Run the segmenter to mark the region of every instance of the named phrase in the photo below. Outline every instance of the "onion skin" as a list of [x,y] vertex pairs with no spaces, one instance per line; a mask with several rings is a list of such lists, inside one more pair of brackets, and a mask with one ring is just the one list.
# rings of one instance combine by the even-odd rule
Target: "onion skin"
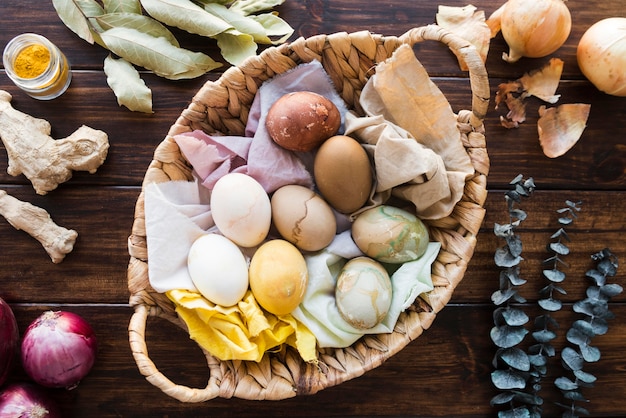
[[580,70],[591,83],[599,90],[610,95],[626,97],[626,17],[613,17],[600,20],[591,26],[582,36],[577,47],[577,59]]
[[22,383],[14,383],[5,388],[0,395],[0,417],[7,418],[61,418],[62,414],[56,402],[45,393],[43,389],[32,384]]
[[569,36],[571,29],[571,15],[563,0],[507,0],[501,15],[501,32],[510,49],[509,54],[503,53],[503,59],[510,63],[518,61],[521,57],[538,58],[544,57],[554,52],[563,45]]
[[25,371],[35,382],[45,387],[73,389],[89,373],[95,362],[97,343],[94,332],[89,323],[80,316],[71,312],[59,311],[47,311],[29,325],[23,336],[21,351],[22,364]]
[[15,317],[11,308],[1,297],[0,300],[0,386],[5,382],[12,368],[19,341],[19,332]]

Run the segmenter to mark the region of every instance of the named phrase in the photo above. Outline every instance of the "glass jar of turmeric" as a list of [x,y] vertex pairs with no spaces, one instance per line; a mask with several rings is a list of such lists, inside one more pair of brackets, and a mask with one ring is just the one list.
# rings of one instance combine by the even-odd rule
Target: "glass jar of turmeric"
[[63,52],[46,38],[40,35],[29,33],[25,33],[14,38],[6,45],[3,55],[3,64],[7,74],[14,83],[31,97],[42,100],[49,100],[57,97],[67,90],[71,80],[71,72],[69,63]]

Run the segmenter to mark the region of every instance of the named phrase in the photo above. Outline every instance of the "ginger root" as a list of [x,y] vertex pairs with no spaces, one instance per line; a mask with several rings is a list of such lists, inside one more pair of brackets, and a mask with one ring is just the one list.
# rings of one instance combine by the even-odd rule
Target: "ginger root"
[[83,125],[69,136],[63,139],[56,140],[50,137],[51,129],[50,123],[43,119],[38,119],[14,109],[10,103],[12,96],[7,92],[0,89],[0,136],[6,148],[9,157],[7,172],[13,176],[24,174],[31,182],[37,194],[44,195],[72,177],[72,171],[87,171],[92,174],[102,165],[107,155],[109,145],[107,133]]
[[64,228],[55,224],[46,210],[8,195],[6,191],[0,189],[0,215],[4,216],[11,225],[19,230],[23,230],[40,242],[50,257],[53,263],[59,263],[64,259],[65,255],[71,252],[78,235],[76,231]]

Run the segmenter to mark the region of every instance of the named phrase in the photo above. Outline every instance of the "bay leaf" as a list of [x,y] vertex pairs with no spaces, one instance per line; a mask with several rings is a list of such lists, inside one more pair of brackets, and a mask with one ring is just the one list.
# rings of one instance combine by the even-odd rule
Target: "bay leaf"
[[52,3],[61,21],[71,30],[80,37],[91,44],[95,43],[91,27],[88,19],[105,13],[102,7],[94,0],[53,0]]
[[239,32],[251,35],[256,43],[271,43],[271,39],[267,36],[265,28],[260,23],[253,19],[240,13],[231,10],[225,6],[215,3],[208,3],[203,6],[205,10],[213,15],[218,17],[234,27]]
[[226,61],[233,65],[240,65],[246,58],[256,55],[257,45],[251,35],[246,34],[235,31],[230,31],[228,32],[224,32],[215,36],[222,55]]
[[130,63],[122,58],[116,59],[110,54],[104,59],[104,71],[107,76],[107,82],[114,93],[120,106],[126,106],[129,110],[147,113],[153,113],[152,108],[152,92],[145,84],[136,68]]
[[[256,21],[263,26],[266,32],[267,36],[271,39],[271,43],[275,45],[283,43],[294,33],[294,29],[285,21],[277,15],[273,13],[266,13],[264,14],[248,16],[252,19]],[[274,37],[278,37],[277,39],[273,39]]]
[[216,16],[209,13],[199,6],[187,0],[141,0],[141,3],[147,13],[155,19],[167,25],[176,27],[191,33],[209,37],[213,37],[228,30],[233,29],[233,26]]
[[164,25],[152,18],[146,15],[124,12],[118,13],[108,13],[98,17],[96,19],[100,26],[105,30],[111,29],[115,27],[128,27],[156,38],[163,37],[167,39],[169,43],[176,46],[180,46],[178,41],[175,37]]
[[156,38],[133,29],[117,27],[107,30],[101,34],[102,39],[110,51],[132,63],[150,70],[162,77],[169,79],[195,78],[222,65],[203,53],[193,52],[186,49],[177,47],[171,44],[164,37]]
[[284,0],[236,0],[231,4],[230,9],[234,11],[237,11],[245,15],[249,15],[257,12],[267,10],[284,3]]
[[141,5],[139,0],[103,0],[104,9],[106,13],[130,13],[141,14],[142,12]]

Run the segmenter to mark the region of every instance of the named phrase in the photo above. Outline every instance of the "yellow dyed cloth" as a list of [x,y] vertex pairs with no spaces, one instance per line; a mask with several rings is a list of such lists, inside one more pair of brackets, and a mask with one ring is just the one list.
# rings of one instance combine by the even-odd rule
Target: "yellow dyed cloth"
[[275,316],[262,310],[249,290],[245,296],[238,304],[231,307],[224,307],[212,303],[198,293],[187,290],[171,290],[165,293],[176,306],[176,311],[180,317],[187,324],[190,337],[212,355],[221,360],[246,360],[259,362],[266,351],[271,351],[286,343],[295,348],[306,362],[316,362],[316,339],[306,326],[297,321],[292,315]]

